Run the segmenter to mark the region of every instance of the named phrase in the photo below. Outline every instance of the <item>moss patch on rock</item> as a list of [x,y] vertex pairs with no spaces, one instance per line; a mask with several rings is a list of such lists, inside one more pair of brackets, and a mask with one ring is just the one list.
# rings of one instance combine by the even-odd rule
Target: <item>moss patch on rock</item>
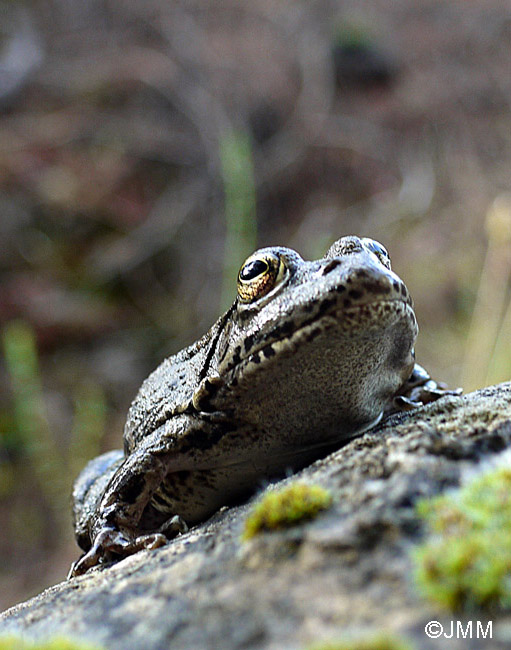
[[413,650],[413,647],[407,642],[395,637],[383,634],[378,634],[373,636],[335,642],[327,642],[307,647],[307,650]]
[[312,519],[321,511],[326,509],[331,505],[332,499],[330,492],[320,486],[297,482],[278,490],[268,492],[260,501],[256,503],[246,520],[242,538],[246,540],[263,531],[268,531],[290,527],[304,520]]
[[92,646],[87,644],[83,644],[72,640],[67,639],[57,638],[43,642],[35,643],[29,642],[17,637],[0,637],[0,650],[102,650],[97,646]]
[[428,535],[423,544],[416,549],[414,556],[417,583],[421,591],[434,603],[455,612],[480,610],[491,611],[511,608],[511,467],[502,467],[482,475],[458,491],[420,502],[417,507],[418,514],[426,523]]

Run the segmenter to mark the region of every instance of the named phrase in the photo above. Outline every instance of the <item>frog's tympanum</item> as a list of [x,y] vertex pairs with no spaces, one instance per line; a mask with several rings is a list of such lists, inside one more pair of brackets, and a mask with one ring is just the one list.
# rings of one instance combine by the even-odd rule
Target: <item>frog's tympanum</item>
[[392,270],[385,247],[370,239],[347,236],[334,243],[322,259],[305,262],[297,252],[283,247],[262,248],[249,257],[239,271],[237,297],[232,305],[199,341],[164,361],[143,383],[129,411],[124,434],[124,451],[111,451],[90,462],[76,481],[73,494],[76,537],[85,554],[73,565],[70,575],[80,575],[97,564],[118,560],[139,550],[164,545],[169,538],[212,515],[219,508],[242,498],[271,478],[303,466],[337,448],[377,424],[385,413],[412,408],[433,400],[448,392],[415,363],[413,348],[418,330],[411,299],[405,285]]

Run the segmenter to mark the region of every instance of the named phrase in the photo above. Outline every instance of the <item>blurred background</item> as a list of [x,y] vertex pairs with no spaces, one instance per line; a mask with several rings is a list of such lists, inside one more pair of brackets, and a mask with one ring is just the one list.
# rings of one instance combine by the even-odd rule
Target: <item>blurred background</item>
[[498,0],[392,0],[253,0],[248,4],[233,0],[0,0],[0,610],[62,579],[79,552],[73,540],[69,497],[72,481],[89,457],[120,445],[126,411],[141,381],[162,359],[202,335],[234,297],[236,272],[242,260],[258,246],[280,244],[296,248],[306,259],[321,256],[332,241],[344,234],[371,236],[389,248],[395,269],[414,295],[420,328],[416,357],[437,378],[469,389],[510,377],[511,308],[507,305],[510,263],[511,77],[511,10]]

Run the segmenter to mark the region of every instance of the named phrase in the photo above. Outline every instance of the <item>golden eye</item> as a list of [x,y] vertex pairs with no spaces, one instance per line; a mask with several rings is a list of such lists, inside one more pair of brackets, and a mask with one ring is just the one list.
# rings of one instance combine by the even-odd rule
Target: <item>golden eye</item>
[[388,253],[384,246],[378,242],[369,238],[363,238],[362,241],[370,251],[376,255],[379,260],[386,268],[390,269],[391,267],[390,258]]
[[256,253],[245,261],[240,270],[238,276],[238,284],[237,286],[239,299],[243,302],[251,302],[265,295],[274,287],[281,276],[281,270],[282,264],[279,257],[271,253],[261,254]]

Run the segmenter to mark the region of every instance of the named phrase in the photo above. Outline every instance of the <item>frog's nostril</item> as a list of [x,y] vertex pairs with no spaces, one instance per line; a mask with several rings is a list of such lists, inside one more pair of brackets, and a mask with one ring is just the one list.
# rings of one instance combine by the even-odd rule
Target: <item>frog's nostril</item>
[[336,268],[336,267],[340,265],[342,263],[338,260],[335,259],[331,261],[324,267],[322,274],[326,275]]

